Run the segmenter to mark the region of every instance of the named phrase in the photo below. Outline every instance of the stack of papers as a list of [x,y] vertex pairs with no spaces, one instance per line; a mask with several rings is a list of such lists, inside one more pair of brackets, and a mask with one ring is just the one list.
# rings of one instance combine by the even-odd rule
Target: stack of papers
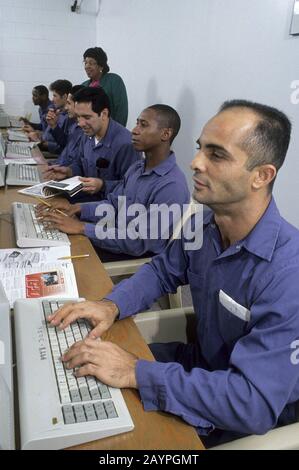
[[14,301],[21,298],[48,298],[52,297],[59,298],[78,298],[78,292],[74,269],[71,259],[63,260],[59,260],[58,258],[70,256],[70,247],[65,246],[59,247],[28,248],[24,249],[0,249],[0,277],[7,297],[12,308]]

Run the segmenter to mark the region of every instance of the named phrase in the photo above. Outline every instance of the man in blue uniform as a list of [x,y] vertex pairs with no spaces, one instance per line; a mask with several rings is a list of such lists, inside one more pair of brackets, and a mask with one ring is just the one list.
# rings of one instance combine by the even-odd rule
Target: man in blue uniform
[[[80,213],[80,219],[62,216],[57,213],[50,214],[46,211],[47,219],[63,232],[74,234],[83,234],[89,237],[97,248],[118,254],[124,254],[137,257],[146,253],[155,254],[162,251],[172,233],[173,221],[177,214],[180,218],[184,204],[187,208],[190,196],[185,176],[176,163],[176,158],[170,147],[180,128],[180,118],[178,114],[173,108],[163,104],[151,106],[143,111],[137,119],[137,123],[132,132],[132,141],[135,149],[144,152],[145,158],[132,165],[127,171],[122,182],[115,186],[111,193],[107,188],[105,199],[100,202],[94,202],[72,205],[64,200],[53,201],[53,207],[65,211],[69,211],[70,216]],[[135,209],[139,212],[138,222],[134,225]],[[139,225],[142,231],[142,235],[135,236]],[[168,224],[166,220],[159,222],[159,217],[168,217]],[[102,261],[105,254],[101,250],[100,255]],[[134,213],[130,210],[135,204]],[[169,208],[173,209],[169,217]],[[162,215],[157,212],[162,209]],[[144,213],[141,213],[141,204]]]
[[68,119],[67,134],[65,135],[62,128],[60,130],[62,134],[61,139],[66,139],[64,148],[55,163],[62,166],[67,166],[71,165],[76,158],[80,148],[81,140],[84,135],[82,130],[77,121],[77,116],[75,112],[75,107],[74,94],[84,87],[81,85],[75,85],[72,89],[68,96],[65,108],[68,114]]
[[[105,383],[118,387],[130,387],[138,389],[145,409],[167,411],[179,416],[197,429],[201,436],[219,437],[221,441],[248,434],[262,434],[278,425],[294,422],[297,418],[296,403],[299,399],[299,366],[293,355],[299,336],[299,231],[281,217],[272,196],[272,187],[278,171],[283,163],[289,144],[291,125],[286,116],[274,108],[246,101],[239,100],[224,103],[218,114],[205,125],[198,141],[198,151],[192,163],[194,174],[194,198],[212,209],[204,219],[202,248],[198,250],[186,250],[184,238],[175,240],[149,264],[143,266],[134,276],[115,287],[105,300],[77,305],[73,304],[59,310],[50,320],[57,325],[61,323],[63,328],[72,320],[85,316],[92,322],[93,328],[88,338],[72,347],[62,358],[69,368],[78,367],[77,376],[94,375]],[[151,345],[157,362],[145,361],[109,342],[93,340],[110,327],[117,318],[121,319],[144,309],[165,292],[174,292],[179,284],[190,284],[197,321],[197,338],[195,344],[170,343]]]
[[48,125],[42,136],[41,149],[46,150],[54,154],[60,154],[66,145],[69,123],[67,111],[64,109],[67,102],[67,98],[72,89],[72,84],[68,80],[60,79],[50,84],[50,89],[52,92],[52,98],[54,106],[48,110],[46,120]]
[[[22,118],[25,125],[23,129],[26,132],[45,131],[48,125],[46,118],[49,109],[54,107],[53,102],[49,100],[49,92],[46,86],[42,85],[38,85],[33,88],[32,93],[32,101],[35,106],[39,106],[38,110],[40,121],[41,122],[37,123],[29,122],[26,118]],[[35,137],[38,138],[38,133]]]
[[113,120],[110,116],[110,105],[108,97],[101,88],[85,88],[75,94],[75,111],[78,118],[78,122],[85,135],[82,139],[80,149],[76,158],[69,167],[59,166],[52,166],[51,179],[61,180],[71,176],[83,176],[84,190],[89,196],[89,200],[102,199],[106,186],[111,190],[123,177],[129,166],[139,160],[142,155],[134,149],[131,140],[131,132],[120,124]]

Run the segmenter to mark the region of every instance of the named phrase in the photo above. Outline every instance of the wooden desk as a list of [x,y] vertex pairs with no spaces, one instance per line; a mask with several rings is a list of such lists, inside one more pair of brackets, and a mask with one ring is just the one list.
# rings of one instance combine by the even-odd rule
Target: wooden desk
[[[132,417],[135,427],[133,431],[81,445],[75,449],[110,450],[151,450],[167,449],[172,450],[202,450],[203,446],[194,429],[175,416],[161,412],[144,412],[138,392],[134,390],[123,390],[124,397]],[[107,294],[112,289],[112,282],[103,267],[87,237],[79,236],[71,236],[71,250],[73,255],[89,253],[89,258],[73,260],[78,287],[79,295],[90,300],[96,300]],[[152,360],[153,358],[149,349],[140,334],[133,320],[129,318],[115,323],[109,331],[105,334],[105,338],[118,344],[125,349],[132,352],[141,358]],[[1,215],[0,220],[0,248],[16,247],[12,220],[10,215]],[[10,211],[11,202],[15,200],[32,203],[33,199],[17,193],[15,188],[0,189],[0,211]]]

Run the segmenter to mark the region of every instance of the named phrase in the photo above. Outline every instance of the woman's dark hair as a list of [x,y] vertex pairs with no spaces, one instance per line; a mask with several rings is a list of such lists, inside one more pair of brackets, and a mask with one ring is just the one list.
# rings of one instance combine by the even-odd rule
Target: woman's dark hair
[[89,57],[95,60],[99,66],[103,67],[103,74],[104,74],[108,73],[110,69],[107,63],[108,59],[106,54],[104,50],[102,48],[98,47],[93,47],[95,48],[90,48],[85,51],[83,55],[84,60]]

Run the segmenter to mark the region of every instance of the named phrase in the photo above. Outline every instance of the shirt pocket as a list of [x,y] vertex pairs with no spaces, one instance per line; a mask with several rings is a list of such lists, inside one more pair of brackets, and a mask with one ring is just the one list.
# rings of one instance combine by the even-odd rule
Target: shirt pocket
[[248,328],[248,321],[240,318],[230,311],[224,306],[219,302],[218,311],[218,316],[219,332],[225,343],[231,347],[233,347],[236,342],[243,336]]

